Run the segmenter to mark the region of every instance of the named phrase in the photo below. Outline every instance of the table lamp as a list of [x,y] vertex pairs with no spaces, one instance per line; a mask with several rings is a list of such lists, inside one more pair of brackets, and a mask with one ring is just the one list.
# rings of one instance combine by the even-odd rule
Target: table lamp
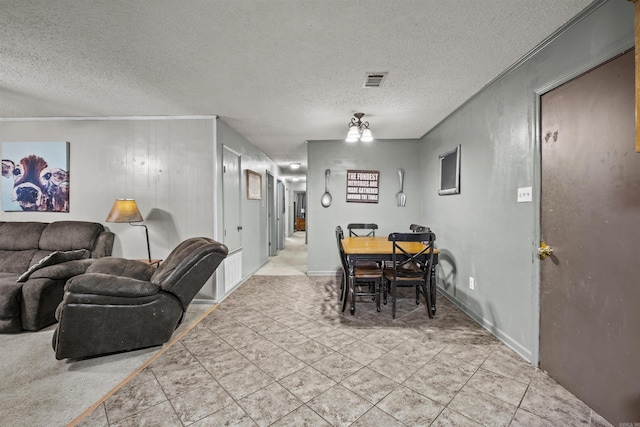
[[148,230],[147,226],[143,224],[132,224],[135,222],[142,222],[143,218],[134,199],[116,199],[106,219],[106,222],[121,223],[128,223],[133,226],[141,226],[145,228],[146,239],[149,263],[151,261],[150,248]]

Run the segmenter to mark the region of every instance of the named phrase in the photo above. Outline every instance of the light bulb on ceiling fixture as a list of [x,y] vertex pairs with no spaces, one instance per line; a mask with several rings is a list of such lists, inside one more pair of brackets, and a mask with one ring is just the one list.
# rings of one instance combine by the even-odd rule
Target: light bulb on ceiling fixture
[[361,119],[364,115],[364,113],[355,113],[354,116],[348,124],[349,129],[346,140],[348,142],[356,142],[359,140],[363,142],[369,142],[373,141],[373,136],[371,131],[369,128],[369,122],[362,122]]
[[370,129],[367,128],[363,130],[360,139],[363,142],[369,142],[373,141],[373,138],[372,133]]
[[346,140],[348,142],[356,142],[358,141],[360,137],[360,133],[357,127],[355,126],[354,126],[349,129]]
[[301,166],[301,164],[299,163],[291,163],[290,165],[290,169],[299,169]]

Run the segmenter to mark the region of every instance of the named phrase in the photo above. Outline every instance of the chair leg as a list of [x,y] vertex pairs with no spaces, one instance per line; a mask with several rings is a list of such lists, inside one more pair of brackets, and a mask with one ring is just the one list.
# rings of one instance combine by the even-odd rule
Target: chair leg
[[396,283],[394,280],[391,285],[391,289],[392,297],[391,295],[392,301],[392,318],[395,319],[396,315]]
[[345,277],[344,282],[344,286],[342,292],[342,311],[343,313],[346,309],[349,291],[349,282],[348,278]]
[[419,305],[420,303],[420,295],[419,297],[420,292],[419,288],[420,284],[417,284],[415,288],[416,294],[416,305]]
[[437,289],[435,285],[435,281],[433,279],[429,281],[429,286],[431,298],[431,311],[432,315],[435,315],[436,311],[436,299]]
[[388,280],[384,279],[383,284],[382,282],[383,294],[383,301],[384,305],[387,305],[387,296],[389,284]]
[[433,318],[432,307],[431,294],[430,289],[427,289],[427,284],[426,282],[421,285],[423,289],[423,294],[424,292],[426,303],[426,308],[429,318],[431,319]]
[[377,312],[380,312],[381,311],[380,302],[380,294],[381,280],[380,282],[376,282],[376,290],[374,298],[375,298],[376,302],[376,308]]

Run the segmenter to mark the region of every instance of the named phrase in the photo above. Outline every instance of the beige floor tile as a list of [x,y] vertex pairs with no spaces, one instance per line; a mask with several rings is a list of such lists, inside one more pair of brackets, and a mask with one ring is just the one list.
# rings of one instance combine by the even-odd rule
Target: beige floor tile
[[398,382],[403,382],[406,380],[418,370],[417,366],[405,363],[403,360],[389,354],[385,354],[374,361],[370,363],[367,367],[389,378]]
[[486,394],[496,397],[514,406],[519,406],[527,389],[528,385],[481,368],[478,369],[467,383],[467,386]]
[[252,363],[238,352],[234,350],[233,352],[226,353],[218,357],[207,356],[207,357],[199,357],[200,362],[215,379],[220,379],[234,372],[250,367]]
[[332,425],[306,406],[302,406],[282,418],[270,426],[274,427],[297,427],[301,426],[318,427],[330,427]]
[[512,419],[515,414],[517,407],[509,404],[497,398],[487,394],[481,393],[469,387],[464,386],[447,407],[462,414],[473,420],[476,420],[485,425],[495,427],[509,426]]
[[340,383],[345,387],[371,403],[376,404],[382,399],[398,387],[399,383],[380,374],[366,367],[361,369]]
[[444,408],[444,406],[406,387],[400,386],[379,402],[376,406],[388,414],[399,420],[406,425],[413,426],[428,426],[433,422]]
[[245,427],[255,427],[257,425],[251,418],[239,405],[234,402],[228,406],[210,415],[191,425],[193,427],[218,427],[222,426]]
[[499,349],[494,351],[481,366],[485,369],[491,371],[527,384],[529,383],[535,372],[535,368],[522,359],[518,358],[511,350],[504,349]]
[[402,427],[406,425],[402,423],[388,414],[376,407],[373,407],[367,412],[355,421],[350,427]]
[[260,426],[267,426],[271,424],[300,407],[303,403],[288,391],[277,383],[274,383],[269,386],[243,398],[237,402],[248,415]]
[[339,382],[351,375],[363,367],[363,365],[339,353],[334,353],[324,358],[319,360],[311,365],[313,367],[326,375],[336,381]]
[[318,342],[331,349],[335,351],[339,350],[339,349],[356,341],[358,339],[352,335],[343,332],[339,330],[334,329],[320,336],[314,338],[314,341]]
[[465,364],[458,364],[451,362],[442,362],[441,360],[436,363],[429,363],[420,369],[403,383],[407,387],[446,406],[456,394],[472,376],[476,370],[473,366]]
[[117,391],[105,402],[105,406],[108,418],[111,423],[118,421],[156,405],[167,400],[167,399],[159,383],[155,379],[152,381],[146,381],[141,384],[132,383]]
[[189,392],[178,396],[170,400],[180,420],[186,425],[191,424],[233,403],[233,398],[227,393],[223,387],[214,380],[200,387]]
[[348,426],[370,409],[373,405],[340,385],[336,385],[318,396],[306,404],[310,408],[333,426]]
[[256,363],[257,366],[272,377],[273,379],[278,380],[283,378],[307,366],[309,366],[305,362],[297,358],[288,352],[285,351],[274,356],[262,359]]
[[117,422],[112,423],[110,427],[135,427],[146,426],[169,427],[181,426],[181,423],[168,400],[147,409],[136,413],[128,417]]
[[198,364],[180,370],[172,371],[165,371],[158,374],[157,379],[164,392],[169,399],[210,382],[214,379],[202,365]]
[[335,353],[335,351],[328,347],[314,340],[310,340],[298,346],[293,347],[288,350],[290,353],[306,363],[311,364],[331,354]]
[[384,354],[384,351],[368,343],[373,337],[367,337],[364,341],[360,340],[344,346],[338,350],[340,353],[364,365],[367,365],[375,360]]
[[[432,423],[430,427],[458,427],[462,426],[467,427],[481,427],[481,424],[470,419],[446,407],[440,414],[436,420]],[[542,424],[539,425],[535,424],[531,424],[527,427],[542,427]]]
[[269,375],[257,367],[252,365],[228,375],[218,380],[221,386],[236,400],[238,400],[250,394],[275,382],[275,380]]
[[280,380],[279,383],[303,402],[307,402],[335,385],[336,382],[322,373],[312,367],[308,366]]
[[255,363],[261,360],[278,355],[284,351],[282,348],[263,338],[262,340],[255,342],[243,347],[237,349],[238,352],[244,356],[250,361]]

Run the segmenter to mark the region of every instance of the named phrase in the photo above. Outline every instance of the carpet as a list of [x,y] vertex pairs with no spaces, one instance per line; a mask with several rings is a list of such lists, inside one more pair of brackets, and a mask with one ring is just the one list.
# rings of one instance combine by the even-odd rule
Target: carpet
[[[0,370],[0,425],[16,427],[65,426],[106,395],[114,388],[162,350],[160,346],[134,351],[75,361],[56,360],[51,344],[55,324],[40,331],[14,334],[0,334],[0,353],[1,357]],[[208,312],[212,306],[208,304],[190,304],[185,320],[172,336],[176,337],[200,320],[202,315]]]

